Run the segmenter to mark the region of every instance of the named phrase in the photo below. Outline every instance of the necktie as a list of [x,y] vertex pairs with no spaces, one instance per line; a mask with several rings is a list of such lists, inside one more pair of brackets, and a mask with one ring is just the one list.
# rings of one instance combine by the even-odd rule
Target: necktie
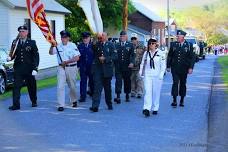
[[156,56],[157,52],[158,51],[156,51],[153,56],[154,57],[151,57],[151,53],[149,51],[150,62],[150,64],[151,70],[152,68],[155,69],[154,58]]

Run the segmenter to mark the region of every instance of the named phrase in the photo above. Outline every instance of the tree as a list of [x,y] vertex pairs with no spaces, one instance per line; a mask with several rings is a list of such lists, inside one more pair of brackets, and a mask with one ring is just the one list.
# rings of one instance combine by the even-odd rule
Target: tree
[[211,36],[210,36],[207,41],[207,42],[209,45],[220,44],[224,44],[228,43],[228,36],[227,36],[223,34],[215,34]]
[[[228,12],[227,14],[228,6],[228,1],[226,0],[220,0],[216,2],[209,5],[205,5],[200,7],[192,7],[182,10],[172,10],[171,17],[175,19],[179,28],[187,28],[189,27],[197,29],[203,32],[208,40],[210,44],[221,44],[221,42],[225,42],[227,35],[224,35],[224,34],[221,29],[228,29]],[[166,14],[163,12],[160,13],[164,16]],[[222,38],[224,40],[218,40]]]
[[[57,0],[57,1],[72,12],[72,13],[67,16],[66,17],[66,28],[70,33],[71,31],[73,41],[79,41],[81,36],[81,32],[86,31],[90,31],[88,24],[86,20],[86,17],[82,9],[77,5],[78,1],[76,0]],[[111,3],[110,0],[98,0],[98,3],[100,11],[104,26],[105,29],[111,27],[116,30],[117,30],[121,29],[122,21],[122,11],[123,5],[122,0],[113,0]],[[128,7],[128,12],[131,13],[134,11],[134,8],[130,1]]]

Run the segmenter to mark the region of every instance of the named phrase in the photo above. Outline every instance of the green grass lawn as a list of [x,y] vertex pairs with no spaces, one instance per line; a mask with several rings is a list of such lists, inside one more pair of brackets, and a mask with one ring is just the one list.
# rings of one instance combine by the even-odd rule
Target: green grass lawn
[[[41,80],[38,80],[37,83],[37,88],[38,90],[49,87],[55,86],[57,83],[57,79],[56,77],[53,77],[45,79]],[[12,97],[12,90],[10,90],[6,92],[5,93],[0,95],[0,100],[2,100],[6,99],[10,97]],[[21,91],[22,94],[29,92],[27,91],[27,87],[23,87]]]
[[218,58],[218,61],[221,66],[222,70],[222,72],[223,80],[225,84],[227,87],[226,91],[228,94],[228,56],[222,56]]

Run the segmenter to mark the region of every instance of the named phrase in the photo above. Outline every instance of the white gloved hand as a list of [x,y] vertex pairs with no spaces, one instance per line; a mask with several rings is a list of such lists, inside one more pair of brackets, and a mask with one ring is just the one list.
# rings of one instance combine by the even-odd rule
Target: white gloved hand
[[32,73],[33,76],[37,75],[37,71],[33,70]]
[[12,60],[12,58],[11,57],[7,57],[6,61],[7,59],[7,63],[8,62]]
[[159,76],[159,80],[163,80],[164,74],[160,74]]
[[138,74],[139,74],[140,77],[142,74],[142,70],[140,70]]

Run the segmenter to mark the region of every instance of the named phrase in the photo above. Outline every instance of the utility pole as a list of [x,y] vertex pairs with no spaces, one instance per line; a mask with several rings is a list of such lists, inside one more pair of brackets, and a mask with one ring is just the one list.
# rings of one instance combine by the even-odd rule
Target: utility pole
[[123,0],[123,14],[122,18],[123,16],[122,21],[122,29],[126,31],[127,31],[128,25],[128,0]]
[[168,39],[168,44],[167,46],[169,51],[170,47],[170,14],[169,16],[170,12],[170,4],[169,0],[167,0],[167,25],[168,23],[167,27]]

